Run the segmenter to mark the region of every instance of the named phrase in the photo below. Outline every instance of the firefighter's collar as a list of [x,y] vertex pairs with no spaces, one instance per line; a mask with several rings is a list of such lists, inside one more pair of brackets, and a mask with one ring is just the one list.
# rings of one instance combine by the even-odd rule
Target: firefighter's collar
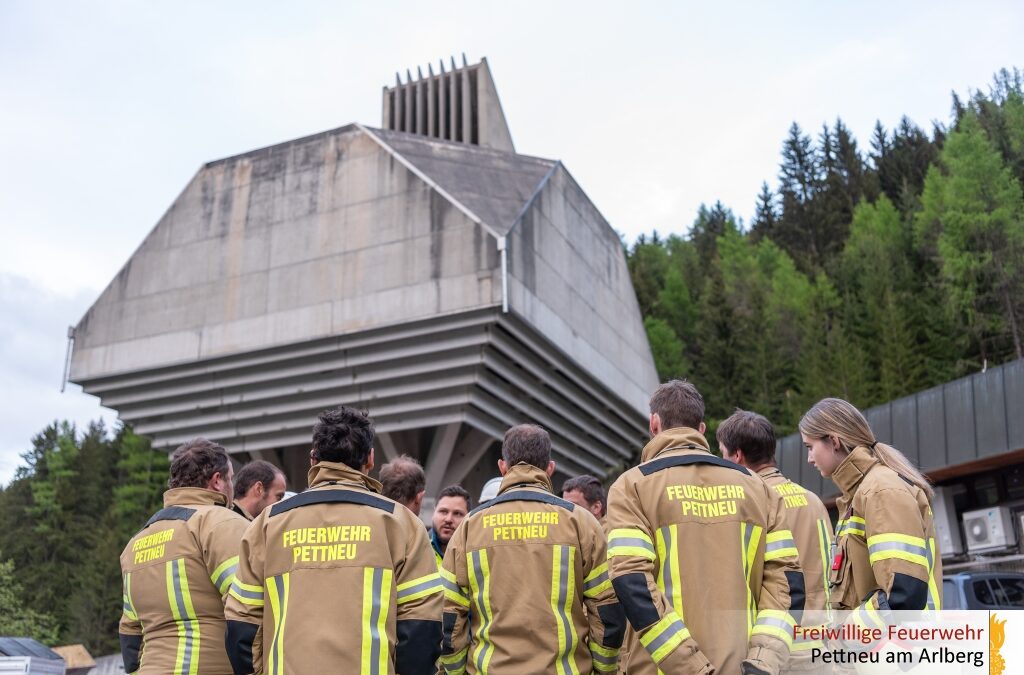
[[311,489],[327,483],[350,483],[377,493],[382,493],[382,484],[376,480],[359,471],[339,462],[332,462],[322,461],[313,465],[308,471],[308,484]]
[[183,488],[173,488],[166,491],[163,496],[164,507],[179,506],[210,505],[231,507],[227,496],[220,492],[203,488],[185,487]]
[[864,477],[879,461],[866,446],[857,446],[839,465],[832,474],[831,479],[844,494],[851,494]]
[[649,442],[643,449],[641,455],[641,463],[650,461],[664,452],[676,450],[706,452],[710,452],[710,447],[705,437],[695,429],[687,427],[677,427],[663,431],[653,438]]
[[768,478],[777,475],[782,476],[781,472],[778,467],[773,465],[768,465],[770,466],[765,466],[760,469],[756,473],[763,478]]
[[553,492],[553,487],[550,479],[545,471],[532,465],[524,463],[518,463],[510,468],[503,478],[498,491],[498,496],[514,487],[540,488],[548,492]]

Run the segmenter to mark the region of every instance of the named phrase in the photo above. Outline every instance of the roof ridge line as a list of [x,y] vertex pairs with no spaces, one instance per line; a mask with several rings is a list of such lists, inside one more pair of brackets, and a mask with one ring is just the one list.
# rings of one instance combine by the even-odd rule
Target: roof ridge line
[[532,195],[523,206],[512,223],[505,235],[507,237],[519,223],[527,212],[532,206],[551,178],[559,166],[563,166],[561,160],[556,160],[546,174],[537,185]]
[[496,231],[493,227],[484,221],[466,206],[445,190],[435,181],[428,176],[408,159],[376,134],[360,123],[356,122],[354,126],[367,135],[382,148],[396,159],[405,167],[458,209],[474,222],[482,227],[497,240],[502,239],[502,235]]

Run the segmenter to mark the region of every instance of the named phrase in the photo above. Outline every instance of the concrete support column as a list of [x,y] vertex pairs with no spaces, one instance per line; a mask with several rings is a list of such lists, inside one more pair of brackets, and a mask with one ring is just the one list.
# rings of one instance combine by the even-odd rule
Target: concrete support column
[[461,427],[461,423],[452,423],[437,428],[426,461],[425,469],[426,479],[426,496],[433,499],[438,491],[443,487],[443,483]]
[[378,466],[391,461],[398,457],[399,454],[394,437],[389,433],[381,433],[377,434],[378,444],[375,449],[379,454],[375,453],[376,457],[376,463]]
[[460,73],[460,79],[462,106],[462,135],[461,140],[465,143],[470,143],[472,139],[472,119],[470,81],[468,70],[463,69]]

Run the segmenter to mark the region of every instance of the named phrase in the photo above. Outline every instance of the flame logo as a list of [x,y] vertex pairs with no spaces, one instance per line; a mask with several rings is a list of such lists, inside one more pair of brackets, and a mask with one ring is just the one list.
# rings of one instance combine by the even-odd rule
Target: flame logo
[[1005,641],[1005,627],[1006,620],[999,621],[995,613],[990,616],[990,657],[991,671],[992,675],[1001,675],[1005,669],[1005,662],[1000,654],[1000,650]]

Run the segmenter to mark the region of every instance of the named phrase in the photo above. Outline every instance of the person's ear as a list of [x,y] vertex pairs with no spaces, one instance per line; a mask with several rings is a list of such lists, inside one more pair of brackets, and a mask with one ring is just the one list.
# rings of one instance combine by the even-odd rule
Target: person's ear
[[314,452],[311,448],[309,455],[309,464],[312,468],[317,462]]
[[503,459],[499,459],[497,463],[500,475],[505,476],[508,470],[508,466]]
[[661,433],[662,429],[660,417],[657,413],[651,413],[649,420],[649,431],[652,438],[660,433]]
[[556,469],[556,465],[554,461],[550,460],[546,469],[546,473],[549,478],[552,476]]
[[704,434],[706,430],[706,426],[704,422],[700,422],[698,428],[699,433],[703,435]]
[[371,447],[368,455],[367,462],[365,466],[365,473],[369,473],[373,469],[375,465],[375,456],[374,449],[375,448]]
[[258,481],[253,485],[256,489],[255,496],[262,498],[266,491],[265,487],[262,481]]

